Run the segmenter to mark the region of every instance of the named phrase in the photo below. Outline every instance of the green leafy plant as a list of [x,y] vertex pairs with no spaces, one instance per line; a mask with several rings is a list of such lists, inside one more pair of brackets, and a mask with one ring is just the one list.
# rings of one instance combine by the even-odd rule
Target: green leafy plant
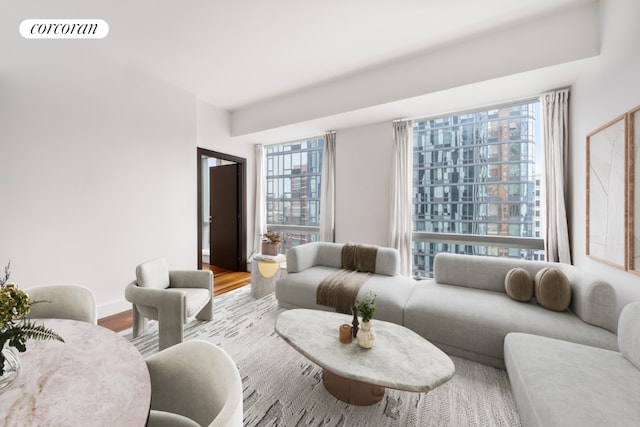
[[363,322],[370,321],[373,317],[376,311],[376,297],[378,296],[371,291],[369,291],[362,300],[356,300],[356,305],[358,313],[361,317]]
[[41,325],[36,324],[25,317],[29,312],[31,304],[40,303],[30,301],[28,295],[23,291],[14,283],[7,282],[10,276],[10,262],[5,268],[5,272],[4,277],[0,279],[0,376],[4,374],[4,366],[5,358],[1,351],[6,344],[15,348],[20,352],[26,351],[26,342],[28,339],[37,340],[56,340],[64,342],[63,338],[53,331]]

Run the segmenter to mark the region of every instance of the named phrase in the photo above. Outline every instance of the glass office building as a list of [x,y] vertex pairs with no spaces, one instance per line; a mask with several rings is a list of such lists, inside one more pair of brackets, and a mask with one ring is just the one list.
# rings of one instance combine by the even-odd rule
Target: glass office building
[[[413,122],[413,194],[414,212],[413,275],[421,277],[432,277],[433,261],[437,252],[449,252],[533,259],[534,250],[506,246],[504,237],[534,237],[536,180],[535,160],[536,120],[540,106],[537,101],[499,107],[494,109],[458,114]],[[471,243],[471,239],[455,238],[460,235],[495,236],[488,245]],[[443,239],[437,237],[442,233]]]

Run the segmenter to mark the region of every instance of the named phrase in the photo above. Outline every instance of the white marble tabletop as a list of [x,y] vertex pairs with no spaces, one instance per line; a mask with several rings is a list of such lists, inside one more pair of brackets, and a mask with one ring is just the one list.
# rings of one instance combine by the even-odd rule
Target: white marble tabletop
[[108,329],[89,323],[71,320],[48,319],[33,321],[37,323],[43,323],[62,337],[66,342],[27,340],[27,352],[17,353],[21,361],[22,371],[17,380],[0,395],[0,418],[5,426],[145,426],[150,408],[151,390],[149,374],[143,357],[129,341]]
[[323,368],[344,378],[401,390],[417,392],[427,392],[451,379],[455,372],[455,367],[451,359],[443,352],[428,341],[405,327],[391,323],[373,319],[372,327],[376,335],[376,341],[372,349],[361,349],[354,339],[351,344],[342,344],[339,340],[339,325],[352,322],[352,316],[337,313],[305,309],[286,310],[278,316],[275,326],[276,332],[293,347],[306,357]]

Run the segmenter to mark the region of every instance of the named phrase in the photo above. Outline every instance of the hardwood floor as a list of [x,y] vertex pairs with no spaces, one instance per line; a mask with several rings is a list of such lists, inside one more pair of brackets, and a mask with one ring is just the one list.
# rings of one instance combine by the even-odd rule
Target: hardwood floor
[[[251,280],[251,273],[247,272],[239,272],[227,270],[219,267],[203,264],[203,269],[210,269],[214,275],[214,296],[220,295],[233,290],[250,284]],[[126,311],[109,316],[98,320],[98,324],[114,331],[119,332],[127,329],[132,326],[132,313],[130,309]]]

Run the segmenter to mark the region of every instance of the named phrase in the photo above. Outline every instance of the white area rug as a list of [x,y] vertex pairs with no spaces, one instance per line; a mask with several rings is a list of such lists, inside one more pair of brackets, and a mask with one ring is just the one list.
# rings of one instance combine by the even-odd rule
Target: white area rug
[[[277,316],[281,311],[273,294],[258,300],[252,299],[248,286],[214,298],[214,320],[210,322],[194,321],[185,326],[185,340],[199,339],[209,341],[225,349],[236,362],[242,379],[244,391],[244,426],[482,426],[520,426],[520,421],[515,406],[506,372],[459,358],[452,358],[456,367],[456,374],[452,380],[429,393],[419,394],[388,389],[382,401],[374,405],[361,407],[347,404],[336,399],[326,391],[322,383],[322,369],[308,360],[278,337],[273,328]],[[130,330],[122,333],[146,356],[157,352],[157,323],[151,322],[149,329],[143,336],[132,339]]]

